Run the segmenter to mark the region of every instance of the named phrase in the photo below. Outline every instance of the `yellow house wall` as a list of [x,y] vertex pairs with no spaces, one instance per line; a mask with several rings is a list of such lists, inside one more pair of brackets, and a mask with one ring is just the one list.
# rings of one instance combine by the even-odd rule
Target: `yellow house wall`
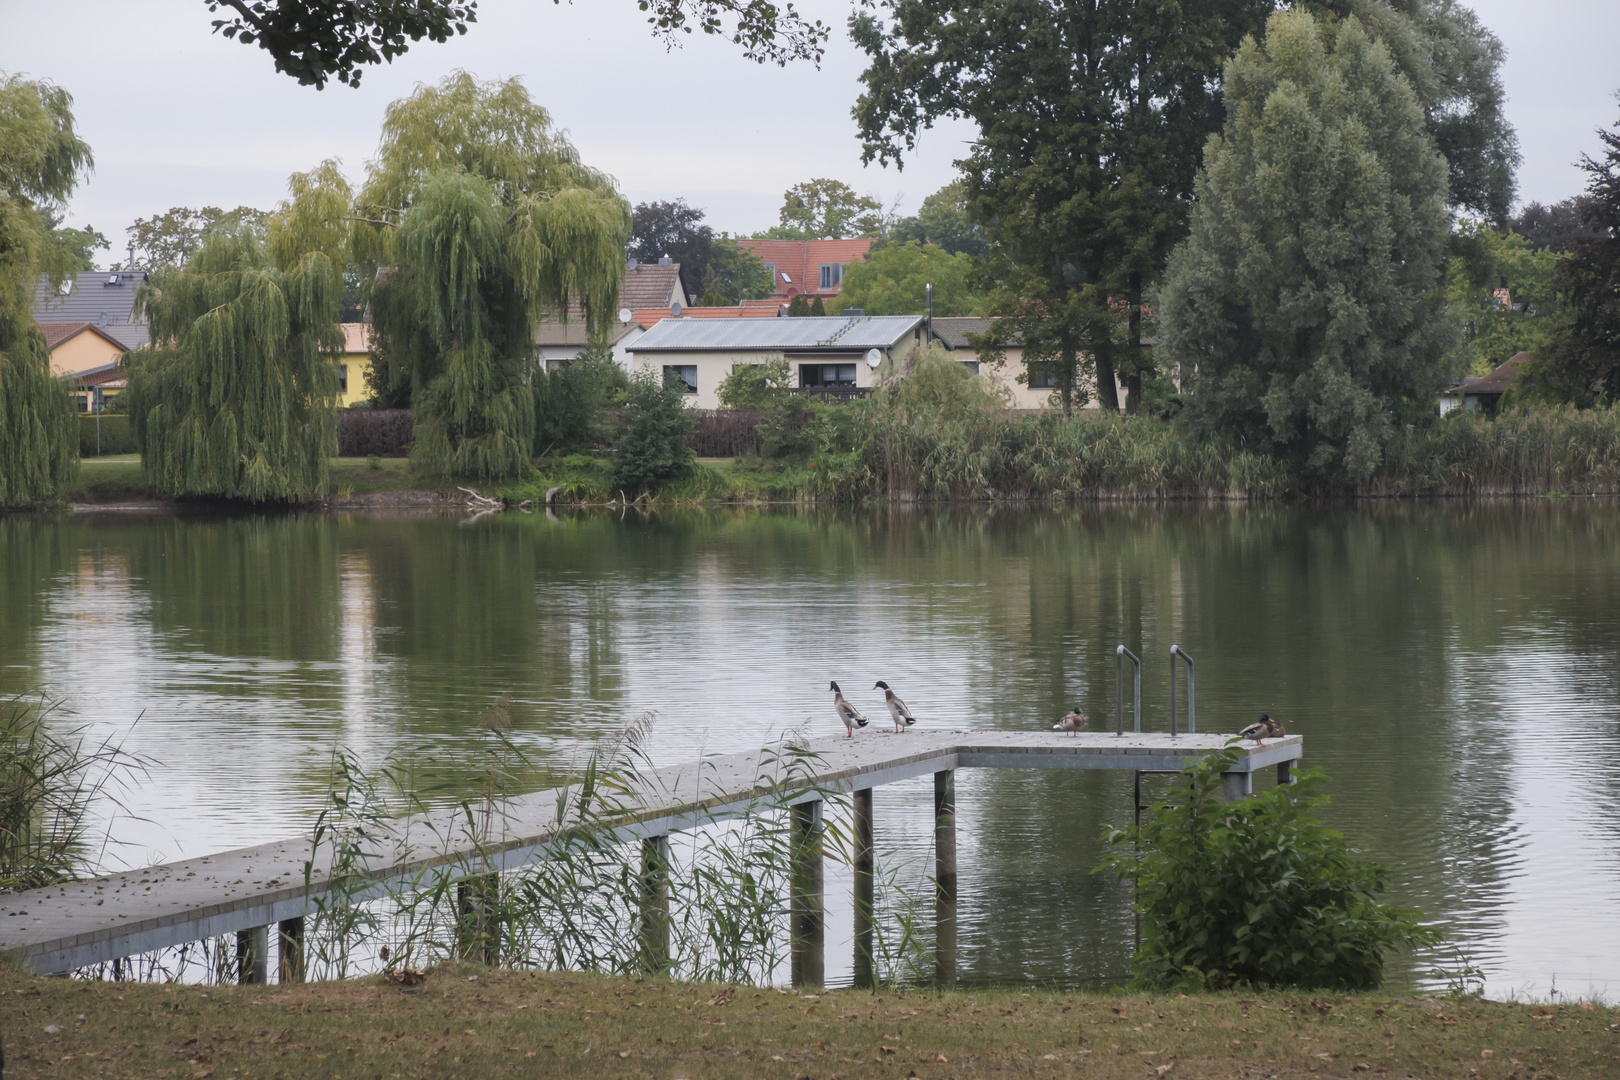
[[114,363],[121,357],[123,350],[95,333],[83,331],[54,349],[51,354],[50,364],[53,375],[75,374]]
[[346,353],[337,360],[343,373],[347,375],[346,390],[340,393],[338,407],[349,408],[367,401],[371,395],[366,381],[370,368],[370,353]]

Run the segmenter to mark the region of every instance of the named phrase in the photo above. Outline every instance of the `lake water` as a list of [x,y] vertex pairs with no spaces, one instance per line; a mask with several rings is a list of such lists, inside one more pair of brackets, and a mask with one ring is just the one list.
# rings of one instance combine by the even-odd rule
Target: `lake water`
[[[860,706],[882,713],[874,680],[890,681],[927,725],[1018,730],[1048,726],[1078,700],[1099,727],[1113,724],[1115,644],[1122,642],[1146,658],[1144,727],[1168,727],[1167,648],[1177,642],[1197,659],[1199,730],[1234,730],[1265,710],[1305,737],[1306,762],[1330,771],[1330,823],[1391,868],[1392,898],[1443,924],[1495,994],[1620,994],[1620,517],[1612,503],[1567,501],[1267,508],[889,511],[700,511],[626,515],[441,517],[134,515],[0,516],[0,693],[43,691],[65,703],[55,722],[113,736],[155,762],[149,781],[126,794],[109,860],[138,864],[258,843],[307,829],[325,793],[331,751],[344,744],[369,761],[431,742],[438,776],[472,790],[485,760],[478,717],[495,695],[512,694],[513,738],[531,754],[542,787],[638,714],[656,713],[650,752],[659,764],[756,746],[792,727],[841,735],[825,688],[837,678]],[[1122,887],[1096,874],[1102,825],[1130,821],[1130,774],[981,771],[959,777],[962,980],[1093,985],[1126,977],[1132,925]],[[928,870],[932,787],[926,780],[877,790],[879,857],[913,882]],[[849,977],[849,877],[829,873],[828,977]],[[1428,962],[1397,962],[1394,985],[1421,982]]]

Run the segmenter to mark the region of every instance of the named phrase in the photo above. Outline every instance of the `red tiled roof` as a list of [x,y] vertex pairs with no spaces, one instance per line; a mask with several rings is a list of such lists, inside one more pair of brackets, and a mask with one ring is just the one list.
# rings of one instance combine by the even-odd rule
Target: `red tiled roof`
[[86,322],[75,323],[38,323],[39,328],[45,335],[48,349],[53,351],[62,344],[86,331],[94,333],[122,351],[128,348],[92,323]]
[[632,321],[649,329],[661,320],[673,318],[715,319],[759,317],[760,313],[757,309],[727,306],[689,307],[682,309],[679,316],[673,316],[667,307],[633,311]]
[[369,336],[370,324],[363,323],[340,323],[339,327],[343,334],[345,343],[343,350],[345,354],[361,354],[370,352]]
[[[753,253],[765,263],[775,265],[777,273],[774,297],[786,298],[796,294],[832,296],[838,293],[838,288],[823,290],[819,288],[819,269],[822,264],[846,264],[864,261],[873,242],[871,238],[798,241],[758,239],[738,239],[739,246]],[[791,281],[783,281],[784,272]]]
[[75,380],[81,386],[100,386],[108,388],[121,388],[127,385],[128,371],[120,365],[111,365],[86,373],[78,375]]
[[[680,264],[674,263],[668,266],[653,264],[640,264],[632,269],[627,266],[621,281],[619,307],[635,311],[659,307],[667,309],[673,296],[684,304],[685,296],[679,285]],[[568,322],[583,321],[585,317],[583,307],[577,301],[568,304]]]

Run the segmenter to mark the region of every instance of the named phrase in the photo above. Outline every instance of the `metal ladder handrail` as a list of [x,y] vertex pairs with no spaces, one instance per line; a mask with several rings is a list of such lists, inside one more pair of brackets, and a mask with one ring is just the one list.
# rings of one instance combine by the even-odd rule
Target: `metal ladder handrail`
[[1123,668],[1124,658],[1128,656],[1134,664],[1133,708],[1134,718],[1134,732],[1141,732],[1141,684],[1142,662],[1139,658],[1122,644],[1116,648],[1116,736],[1123,736]]
[[1169,649],[1170,675],[1170,732],[1173,738],[1177,735],[1176,692],[1177,656],[1187,663],[1187,730],[1189,734],[1196,733],[1194,666],[1194,659],[1174,643]]

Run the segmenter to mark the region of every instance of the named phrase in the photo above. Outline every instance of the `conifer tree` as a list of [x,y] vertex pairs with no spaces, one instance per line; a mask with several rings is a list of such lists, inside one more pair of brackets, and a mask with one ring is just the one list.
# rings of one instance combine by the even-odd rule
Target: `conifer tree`
[[49,351],[32,315],[32,294],[42,274],[58,285],[74,267],[75,251],[52,237],[48,212],[70,195],[78,179],[93,164],[89,146],[75,134],[71,95],[50,84],[0,74],[0,506],[23,505],[60,496],[75,480],[78,470],[78,430],[68,388],[51,375]]
[[153,346],[132,356],[128,408],[147,480],[157,490],[174,496],[209,495],[257,502],[311,499],[327,494],[330,458],[337,453],[335,410],[337,375],[331,354],[342,346],[335,324],[342,290],[340,275],[326,254],[309,251],[286,269],[274,265],[263,241],[246,232],[212,234],[183,268],[155,272],[137,296],[150,324]]
[[1206,147],[1188,240],[1171,255],[1158,303],[1161,360],[1180,370],[1189,403],[1182,416],[1196,428],[1237,434],[1253,449],[1278,453],[1306,474],[1332,480],[1362,480],[1376,470],[1402,409],[1429,409],[1443,379],[1441,361],[1457,336],[1439,285],[1448,243],[1447,163],[1426,133],[1421,102],[1382,44],[1372,39],[1357,20],[1319,21],[1304,11],[1271,16],[1263,44],[1248,38],[1225,68],[1226,126]]
[[436,470],[483,478],[517,475],[530,467],[535,420],[530,379],[547,377],[534,366],[533,330],[545,315],[566,319],[571,305],[581,309],[590,334],[606,332],[616,310],[632,213],[609,177],[582,164],[577,153],[517,80],[483,83],[462,71],[391,105],[385,117],[382,142],[358,201],[355,251],[363,269],[382,273],[370,299],[379,349],[410,374],[416,437],[413,458]]

